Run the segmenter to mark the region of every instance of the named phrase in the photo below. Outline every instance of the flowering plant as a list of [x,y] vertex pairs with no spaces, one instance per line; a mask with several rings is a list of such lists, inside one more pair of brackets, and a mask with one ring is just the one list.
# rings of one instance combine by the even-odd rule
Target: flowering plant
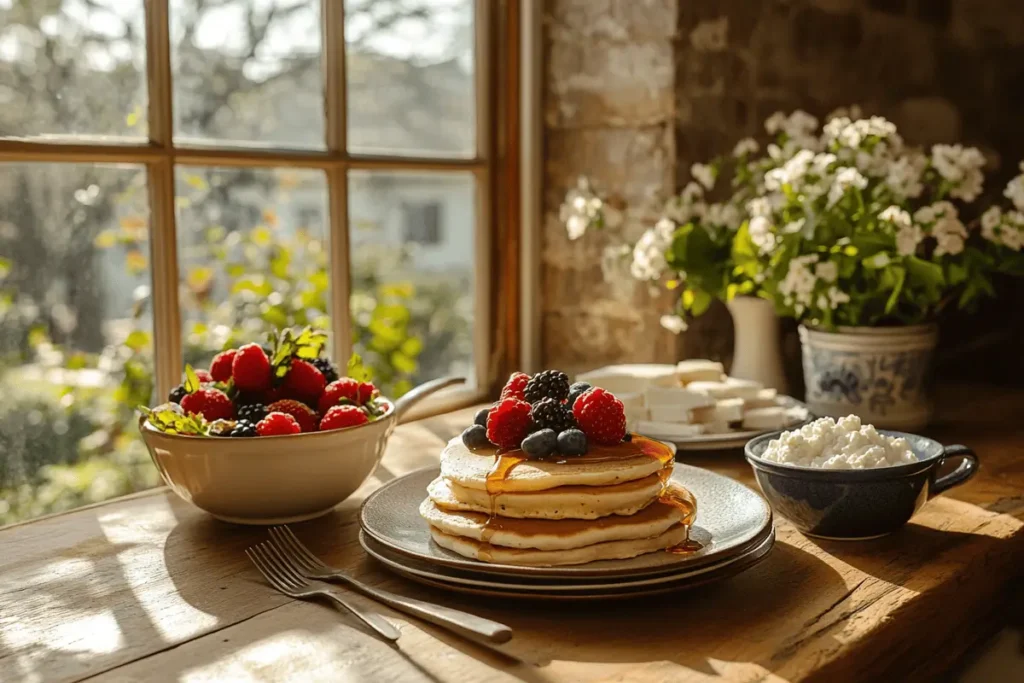
[[[909,324],[930,320],[950,302],[964,309],[993,291],[992,276],[1000,271],[1024,276],[1024,169],[1003,191],[1012,207],[991,206],[977,221],[963,222],[983,190],[985,157],[975,148],[952,145],[933,145],[929,154],[905,144],[893,124],[881,117],[858,118],[839,111],[819,130],[816,118],[799,110],[788,116],[776,112],[764,124],[773,141],[760,157],[754,139],[740,141],[730,158],[692,166],[693,180],[667,205],[664,217],[644,233],[632,250],[631,274],[639,280],[659,280],[667,270],[677,274],[668,285],[682,288],[682,312],[701,314],[712,297],[727,299],[740,294],[755,294],[773,300],[778,312],[815,326]],[[727,197],[715,204],[708,199],[723,168],[733,172]]]

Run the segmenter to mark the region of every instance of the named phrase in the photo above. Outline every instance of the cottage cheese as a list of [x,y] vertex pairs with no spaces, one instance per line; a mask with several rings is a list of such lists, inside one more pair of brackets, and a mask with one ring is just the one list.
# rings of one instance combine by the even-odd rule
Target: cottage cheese
[[917,461],[906,439],[891,437],[881,434],[871,425],[863,425],[859,417],[850,415],[837,421],[831,418],[822,418],[805,425],[801,429],[785,432],[777,439],[772,440],[762,456],[763,460],[805,467],[827,469],[864,469],[893,466],[911,463]]

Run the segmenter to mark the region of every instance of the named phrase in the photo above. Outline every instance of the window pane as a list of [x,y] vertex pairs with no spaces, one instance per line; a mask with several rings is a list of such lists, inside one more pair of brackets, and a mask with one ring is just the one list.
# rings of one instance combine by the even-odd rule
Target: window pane
[[178,241],[184,350],[186,362],[205,369],[213,355],[227,347],[253,341],[264,342],[268,332],[288,326],[312,325],[329,331],[326,181],[321,171],[181,167],[177,172]]
[[146,96],[143,0],[55,0],[39,2],[0,0],[0,136],[84,135],[142,137],[146,135]]
[[174,79],[175,137],[197,143],[228,142],[315,149],[324,148],[323,90],[320,51],[320,0],[221,0],[215,3],[196,0],[171,0],[171,44]]
[[346,22],[348,122],[348,146],[352,153],[469,157],[475,156],[474,39],[472,0],[345,0]]
[[42,164],[0,165],[0,251],[0,525],[94,502],[158,484],[159,478],[139,438],[134,413],[137,405],[150,403],[152,387],[152,323],[150,307],[149,226],[145,171],[138,167]]
[[399,395],[417,382],[448,374],[473,375],[474,234],[475,184],[471,173],[436,173],[432,174],[352,172],[349,179],[352,309],[355,348],[374,370],[375,378],[390,395]]

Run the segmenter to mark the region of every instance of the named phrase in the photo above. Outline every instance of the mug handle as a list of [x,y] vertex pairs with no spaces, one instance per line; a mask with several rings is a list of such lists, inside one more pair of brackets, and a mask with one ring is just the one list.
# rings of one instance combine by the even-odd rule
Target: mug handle
[[933,472],[937,472],[938,468],[949,458],[963,458],[955,470],[941,477],[936,478],[933,473],[929,494],[929,498],[939,495],[949,489],[964,483],[975,475],[979,467],[979,460],[973,450],[963,445],[956,444],[944,447],[940,461]]

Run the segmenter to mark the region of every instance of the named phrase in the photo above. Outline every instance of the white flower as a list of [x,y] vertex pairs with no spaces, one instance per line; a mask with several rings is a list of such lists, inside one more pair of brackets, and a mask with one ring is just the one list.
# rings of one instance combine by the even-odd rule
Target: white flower
[[794,306],[798,313],[802,312],[803,308],[811,305],[813,294],[817,279],[808,266],[818,260],[816,253],[793,258],[789,263],[787,274],[779,284],[779,292],[784,295],[787,302]]
[[834,287],[830,287],[827,293],[829,303],[829,307],[833,310],[837,309],[839,305],[850,301],[850,296],[846,293]]
[[559,211],[559,218],[565,224],[569,240],[576,240],[583,236],[589,228],[598,226],[603,223],[610,225],[618,221],[619,215],[617,211],[605,206],[604,202],[596,194],[587,178],[582,176],[578,179],[576,187],[568,191]]
[[977,148],[958,145],[933,145],[932,150],[932,163],[937,171],[943,178],[951,183],[950,196],[971,202],[981,193],[983,182],[982,169],[985,163],[984,157]]
[[794,234],[800,232],[803,228],[805,224],[805,218],[801,218],[794,221],[788,222],[782,229],[783,234]]
[[840,167],[837,171],[831,187],[828,194],[828,202],[830,207],[840,201],[847,191],[852,188],[863,189],[867,186],[867,180],[856,168],[850,167]]
[[741,217],[739,209],[734,204],[725,204],[715,203],[708,206],[703,218],[704,222],[711,225],[724,226],[731,230],[735,230],[739,225],[741,221]]
[[767,133],[774,135],[782,131],[787,119],[785,114],[781,111],[777,111],[767,118],[764,125]]
[[767,198],[761,197],[755,197],[746,204],[746,211],[751,217],[758,216],[770,216],[773,211],[772,203]]
[[660,325],[674,334],[679,334],[686,330],[688,327],[684,319],[677,315],[671,315],[667,314],[660,317]]
[[677,196],[670,198],[665,207],[664,211],[665,215],[680,224],[685,224],[695,217],[703,215],[706,207],[702,200],[704,196],[704,188],[698,183],[690,181]]
[[741,157],[756,153],[760,149],[757,141],[749,137],[739,141],[734,148],[733,153],[733,157]]
[[910,224],[899,228],[896,234],[896,243],[897,253],[902,256],[913,255],[924,236],[922,229],[918,225]]
[[769,171],[765,176],[765,188],[771,191],[781,190],[784,185],[798,186],[808,171],[815,156],[814,152],[805,149],[798,152],[781,167]]
[[908,153],[892,161],[889,165],[884,182],[895,195],[902,198],[918,198],[923,190],[921,179],[922,174],[927,165],[928,161],[924,155],[919,153]]
[[566,222],[566,227],[569,239],[574,240],[578,239],[584,235],[589,224],[585,216],[578,215],[570,215]]
[[836,263],[831,261],[817,263],[815,266],[814,272],[816,276],[827,283],[831,283],[836,281],[838,277],[838,267]]
[[996,206],[992,206],[982,214],[980,221],[981,225],[981,234],[986,240],[999,244],[1001,241],[1000,236],[995,232],[1002,222],[1002,212],[1000,208]]
[[891,205],[882,211],[879,215],[880,220],[891,222],[898,227],[904,227],[909,226],[913,223],[910,214],[906,211],[895,205]]
[[644,232],[633,249],[633,260],[630,270],[633,277],[639,280],[650,281],[659,280],[667,266],[665,252],[671,244],[673,234],[676,228],[676,223],[667,218],[663,218],[653,227]]
[[830,166],[837,161],[837,157],[833,154],[829,153],[819,153],[814,156],[812,166],[816,175],[823,176],[828,172]]
[[[1008,183],[1003,193],[1005,197],[1011,200],[1018,211],[1024,211],[1024,173],[1015,177]],[[1024,162],[1021,162],[1020,168],[1024,172]]]
[[694,163],[691,167],[691,175],[702,185],[708,190],[712,190],[715,184],[716,176],[714,168],[707,164]]
[[748,230],[751,240],[761,253],[768,253],[776,246],[776,238],[772,230],[771,222],[765,216],[755,216],[749,220]]
[[1024,246],[1024,229],[1019,225],[1007,225],[1002,228],[1002,243],[1009,248],[1015,251],[1020,251]]
[[891,258],[887,252],[879,252],[864,260],[865,265],[878,269],[884,268],[890,264]]
[[871,137],[889,140],[895,148],[902,146],[902,140],[896,133],[896,126],[883,117],[873,116],[867,119],[852,120],[848,117],[842,116],[830,119],[823,129],[823,134],[826,142],[834,142],[843,147],[847,147],[852,149],[859,148],[865,140]]
[[964,241],[968,235],[967,229],[961,221],[954,215],[947,213],[936,222],[932,229],[932,234],[938,243],[934,253],[938,256],[946,254],[955,255],[961,253],[964,248]]

